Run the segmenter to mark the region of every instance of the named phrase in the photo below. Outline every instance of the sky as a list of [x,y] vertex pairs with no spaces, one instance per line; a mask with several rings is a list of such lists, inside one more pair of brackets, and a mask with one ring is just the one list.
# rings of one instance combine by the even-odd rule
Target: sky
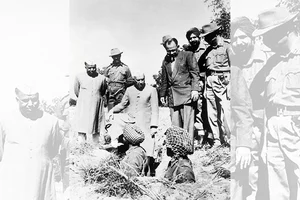
[[[212,11],[204,1],[198,0],[104,0],[72,0],[70,3],[70,28],[71,58],[70,73],[72,81],[75,74],[84,70],[84,62],[89,61],[97,64],[97,67],[101,68],[109,65],[112,61],[109,56],[111,48],[118,48],[123,52],[122,57],[122,61],[129,66],[133,74],[136,71],[143,71],[146,75],[146,82],[150,83],[154,83],[152,75],[157,73],[160,69],[162,60],[165,54],[165,50],[160,44],[163,36],[169,34],[178,39],[180,45],[187,43],[185,35],[187,30],[192,27],[200,27],[210,22],[213,16]],[[245,15],[253,19],[264,9],[272,7],[279,0],[230,0],[232,17]]]
[[273,7],[278,4],[279,0],[232,0],[230,1],[231,9],[231,17],[232,19],[236,17],[245,16],[253,20],[256,20],[258,15],[258,14],[267,9],[269,9]]
[[[14,87],[18,84],[30,80],[37,83],[36,85],[41,94],[41,98],[50,101],[55,97],[65,95],[72,86],[75,74],[84,71],[84,61],[92,61],[100,68],[108,65],[112,62],[109,56],[111,48],[119,48],[122,52],[122,61],[128,65],[132,71],[143,71],[146,75],[146,80],[149,84],[154,82],[152,75],[159,71],[165,52],[164,48],[160,45],[162,36],[169,34],[178,39],[181,45],[187,42],[185,34],[188,29],[195,26],[199,27],[211,21],[212,13],[208,6],[199,0],[73,0],[11,0],[7,1],[0,1],[0,53],[1,71],[0,76],[1,92],[0,107],[6,107],[14,102]],[[279,0],[231,0],[232,17],[246,15],[254,17],[263,10],[274,6]]]
[[187,30],[193,27],[201,27],[211,21],[212,13],[203,1],[195,0],[122,0],[74,0],[70,2],[70,24],[71,52],[72,56],[71,63],[71,71],[72,75],[84,70],[84,62],[88,61],[96,63],[98,67],[102,68],[109,65],[112,60],[109,56],[111,48],[118,48],[123,52],[122,57],[122,61],[129,66],[133,74],[136,71],[143,71],[146,75],[146,82],[150,83],[154,83],[152,75],[157,73],[160,69],[163,57],[166,53],[164,48],[160,44],[163,36],[169,34],[178,39],[180,44],[188,43],[185,35]]
[[6,107],[11,105],[15,106],[14,91],[14,87],[29,80],[36,83],[36,87],[40,91],[40,95],[42,99],[50,100],[54,96],[59,96],[68,92],[68,82],[65,75],[69,73],[69,9],[69,0],[25,0],[0,1],[0,24],[1,28],[0,35],[0,53],[1,71],[0,76],[1,92],[6,95],[1,95],[0,106]]

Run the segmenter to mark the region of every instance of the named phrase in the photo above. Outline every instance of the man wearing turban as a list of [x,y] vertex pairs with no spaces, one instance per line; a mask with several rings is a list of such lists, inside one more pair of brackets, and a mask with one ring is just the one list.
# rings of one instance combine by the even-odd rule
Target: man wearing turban
[[165,176],[168,180],[173,181],[177,183],[190,182],[195,182],[195,176],[193,170],[192,163],[188,157],[188,155],[193,153],[193,141],[186,130],[176,126],[172,126],[166,130],[166,139],[167,155],[171,157],[171,159],[168,165]]
[[[244,78],[249,89],[254,79],[257,74],[265,64],[267,60],[268,56],[260,47],[252,35],[255,29],[254,25],[248,18],[243,16],[233,19],[231,26],[232,46],[234,53],[232,57],[232,65],[239,67]],[[251,190],[250,195],[247,197],[250,199],[255,199],[258,189],[258,177],[262,177],[258,175],[259,163],[260,160],[259,157],[261,146],[262,134],[264,130],[263,123],[263,115],[264,117],[263,109],[258,107],[257,105],[261,105],[261,100],[256,98],[252,98],[253,104],[253,116],[254,122],[252,134],[252,148],[251,152],[252,156],[252,161],[249,170],[249,183]]]
[[121,166],[124,171],[125,174],[130,177],[134,176],[138,176],[141,175],[146,164],[147,160],[146,152],[144,148],[139,145],[144,141],[145,137],[144,132],[136,125],[132,124],[128,124],[124,126],[123,134],[125,142],[129,145],[129,149],[126,151],[126,155],[125,156],[121,162]]
[[[196,130],[195,135],[197,141],[199,146],[203,141],[203,138],[205,134],[204,130],[207,130],[208,124],[209,123],[204,120],[203,115],[205,112],[206,105],[204,104],[205,102],[203,97],[203,93],[205,78],[205,71],[203,67],[204,66],[199,66],[200,74],[200,78],[199,85],[201,89],[200,96],[200,97],[197,102],[197,109],[195,113],[195,123],[194,125]],[[184,50],[193,52],[193,55],[196,59],[198,64],[201,56],[205,51],[208,45],[208,44],[201,40],[200,36],[201,32],[198,28],[194,27],[190,29],[186,32],[186,37],[189,43]]]

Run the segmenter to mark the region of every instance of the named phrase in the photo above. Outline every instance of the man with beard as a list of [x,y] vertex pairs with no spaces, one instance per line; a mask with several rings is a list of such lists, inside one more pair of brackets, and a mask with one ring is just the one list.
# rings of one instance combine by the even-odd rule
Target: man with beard
[[59,123],[57,118],[41,110],[40,107],[39,93],[34,87],[33,83],[23,83],[15,88],[16,100],[18,104],[18,108],[8,113],[1,113],[0,128],[0,199],[11,200],[56,200],[53,162],[53,158],[58,154],[60,145],[67,147],[67,141],[63,136],[59,129]]
[[[234,54],[231,59],[232,66],[236,66],[240,68],[242,72],[242,74],[246,81],[247,87],[249,88],[255,76],[259,72],[266,62],[267,58],[267,54],[261,50],[254,38],[253,39],[252,34],[255,28],[253,23],[246,17],[240,17],[233,19],[231,24],[232,38],[232,46]],[[259,156],[261,148],[261,136],[264,130],[263,121],[264,114],[263,109],[258,107],[260,104],[256,103],[252,114],[254,118],[254,122],[252,134],[253,134],[252,138],[253,142],[252,151],[252,162],[249,171],[249,183],[251,190],[250,194],[246,199],[255,199],[257,194],[258,186],[258,177],[261,177],[263,175],[258,176],[259,164]],[[257,102],[257,99],[252,99]]]
[[[195,122],[196,140],[198,141],[198,145],[199,145],[203,142],[203,138],[205,134],[204,131],[207,131],[207,123],[205,127],[204,128],[204,123],[207,122],[203,120],[203,111],[206,107],[205,103],[204,105],[203,93],[205,78],[205,71],[201,73],[201,69],[203,71],[202,67],[200,66],[199,65],[200,75],[200,82],[199,80],[200,91],[199,98],[197,102],[197,108],[195,118]],[[186,37],[189,43],[184,49],[187,51],[191,51],[198,62],[201,56],[204,52],[206,48],[206,47],[203,42],[201,42],[200,34],[201,32],[198,28],[194,27],[190,29],[186,32]]]
[[268,172],[269,194],[271,200],[288,199],[300,199],[300,103],[300,45],[299,22],[296,18],[299,13],[291,13],[285,8],[281,7],[277,7],[261,13],[258,17],[258,28],[252,33],[253,37],[259,36],[263,36],[263,43],[276,53],[269,58],[266,64],[255,77],[250,87],[251,96],[254,100],[264,92],[264,101],[261,102],[266,110],[267,124],[267,132],[264,141],[262,153],[262,157],[267,164]]
[[150,168],[150,176],[155,176],[154,150],[155,140],[155,135],[157,132],[159,111],[158,102],[157,90],[153,87],[145,84],[145,75],[139,72],[134,76],[135,84],[127,89],[122,99],[122,101],[110,110],[109,115],[110,117],[114,113],[121,113],[126,107],[126,113],[128,113],[135,118],[136,124],[144,132],[145,136],[145,140],[140,144],[146,151],[147,157],[147,161],[145,175]]
[[132,77],[131,72],[128,66],[122,62],[121,61],[121,56],[122,52],[117,48],[113,48],[112,50],[111,48],[111,53],[110,57],[112,57],[113,61],[109,66],[105,68],[104,72],[104,76],[108,78],[108,92],[106,95],[108,110],[108,111],[113,107],[119,103],[120,103],[124,94],[126,89],[134,84],[134,81]]
[[229,118],[230,103],[229,98],[230,98],[229,93],[226,86],[229,84],[230,76],[230,60],[231,48],[229,42],[220,36],[220,31],[221,26],[219,26],[215,23],[210,23],[202,27],[203,32],[202,36],[206,42],[210,45],[206,50],[201,57],[199,61],[200,66],[204,65],[206,70],[205,97],[207,101],[207,114],[210,127],[210,131],[207,136],[210,146],[216,145],[217,146],[222,144],[226,142],[224,136],[225,136],[226,122]]
[[188,131],[191,137],[192,141],[194,141],[194,123],[196,104],[199,97],[200,88],[199,83],[199,69],[197,65],[196,58],[194,57],[192,52],[182,51],[178,50],[179,46],[176,38],[170,38],[165,42],[164,46],[168,54],[166,55],[162,65],[162,83],[160,91],[160,100],[164,105],[168,97],[168,105],[170,108],[170,112],[172,124],[173,125],[183,128]]
[[96,64],[89,64],[85,62],[86,72],[81,73],[76,76],[75,81],[74,88],[74,92],[77,97],[76,112],[76,125],[75,129],[78,133],[79,138],[79,142],[83,142],[88,139],[94,142],[98,143],[100,131],[103,132],[105,124],[104,126],[105,121],[103,105],[103,96],[106,92],[107,86],[105,77],[97,73],[96,68]]

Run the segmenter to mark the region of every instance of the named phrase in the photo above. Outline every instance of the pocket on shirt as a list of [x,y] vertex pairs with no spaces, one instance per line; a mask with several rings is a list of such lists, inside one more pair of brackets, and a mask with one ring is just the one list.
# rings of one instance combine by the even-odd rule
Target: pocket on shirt
[[223,54],[217,54],[216,57],[216,62],[219,63],[223,63],[225,58],[225,55]]
[[300,89],[300,71],[298,72],[291,72],[287,74],[285,78],[286,86],[287,89]]

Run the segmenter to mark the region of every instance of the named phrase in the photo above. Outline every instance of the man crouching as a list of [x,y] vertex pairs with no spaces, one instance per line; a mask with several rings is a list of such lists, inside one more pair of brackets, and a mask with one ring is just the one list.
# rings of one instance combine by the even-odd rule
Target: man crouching
[[124,128],[123,134],[125,143],[128,143],[129,147],[129,148],[126,152],[125,156],[121,162],[121,168],[124,169],[124,173],[129,177],[138,176],[142,174],[145,165],[147,161],[147,157],[146,152],[143,147],[139,146],[141,145],[139,144],[143,142],[145,138],[144,134],[139,127],[135,125],[131,125],[127,124]]
[[183,129],[176,126],[172,126],[166,130],[166,139],[167,155],[171,157],[168,167],[166,171],[165,178],[169,179],[170,181],[178,183],[189,182],[195,182],[195,176],[193,170],[192,163],[187,156],[188,154],[192,154],[193,148],[192,141],[187,131]]

